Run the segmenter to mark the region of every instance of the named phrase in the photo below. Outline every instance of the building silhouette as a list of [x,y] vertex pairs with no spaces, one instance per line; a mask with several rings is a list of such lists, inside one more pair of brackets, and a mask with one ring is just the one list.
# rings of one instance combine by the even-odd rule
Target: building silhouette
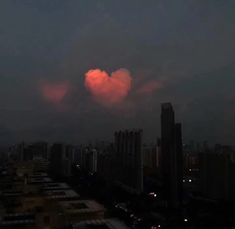
[[225,152],[221,153],[217,153],[213,152],[213,153],[199,153],[200,183],[200,191],[205,197],[213,199],[218,199],[226,201],[235,201],[235,182],[234,178],[235,174],[235,163],[232,159],[230,154]]
[[74,161],[74,150],[72,146],[63,144],[64,143],[56,143],[51,146],[50,163],[50,173],[55,176],[58,177],[67,177],[71,176],[71,173],[72,165]]
[[163,192],[163,196],[166,201],[167,207],[172,208],[176,208],[180,206],[182,195],[182,171],[183,167],[182,162],[182,141],[181,124],[175,122],[175,117],[173,108],[170,103],[163,103],[161,107],[161,141],[162,163],[162,170]]
[[115,153],[114,162],[116,175],[116,179],[120,185],[128,191],[137,193],[141,193],[143,190],[143,166],[142,143],[142,130],[133,130],[129,131],[127,130],[125,131],[119,131],[115,132]]

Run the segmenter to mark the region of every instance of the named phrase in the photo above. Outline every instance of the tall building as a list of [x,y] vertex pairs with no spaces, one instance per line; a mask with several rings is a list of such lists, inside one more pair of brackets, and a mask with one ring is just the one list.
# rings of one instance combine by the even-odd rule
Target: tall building
[[111,162],[116,161],[112,159],[115,157],[114,152],[114,144],[112,143],[107,145],[101,151],[99,148],[99,152],[97,156],[97,173],[106,180],[110,182],[111,181],[112,183],[114,176],[115,178],[115,171],[113,168],[113,163]]
[[131,192],[141,193],[143,190],[143,166],[142,143],[142,130],[137,130],[129,131],[121,131],[115,132],[115,155],[114,160],[116,172],[116,179],[119,183],[121,185],[127,190]]
[[83,146],[78,149],[76,157],[76,162],[82,169],[92,173],[96,173],[97,172],[98,154],[98,150],[92,146],[89,146],[85,147]]
[[156,144],[153,144],[149,145],[144,145],[143,148],[143,156],[144,162],[143,162],[145,167],[150,168],[155,170],[159,167],[160,155],[160,150],[158,145]]
[[33,157],[38,158],[40,158],[49,159],[48,150],[48,143],[46,142],[36,142],[30,145],[30,146],[33,152]]
[[51,148],[50,161],[50,172],[55,176],[69,177],[71,174],[72,164],[74,161],[74,151],[72,146],[67,145],[59,143],[54,143]]
[[98,153],[96,149],[92,149],[92,151],[90,153],[90,171],[94,173],[97,172],[97,165]]
[[235,174],[235,163],[231,159],[231,155],[228,153],[223,152],[223,153],[199,153],[199,159],[200,189],[201,192],[205,197],[213,199],[218,199],[228,201],[235,201],[235,182],[234,178]]
[[17,147],[18,159],[21,161],[29,161],[34,159],[35,158],[40,158],[47,159],[49,158],[48,153],[48,144],[45,142],[35,142],[31,144],[26,144],[23,142],[17,145]]
[[163,191],[164,197],[169,208],[176,208],[180,205],[182,194],[182,141],[181,124],[175,123],[175,119],[173,107],[170,103],[163,103],[161,109],[161,141],[162,163],[162,169]]
[[63,160],[65,149],[64,145],[62,144],[56,143],[51,146],[50,161],[50,173],[54,175],[55,176],[62,176],[63,174],[62,170],[63,166]]
[[183,193],[183,183],[182,185],[183,179],[183,151],[182,134],[182,128],[181,123],[176,123],[175,126],[175,145],[176,163],[177,183],[177,192],[178,192],[177,196],[178,200],[178,204],[182,203]]
[[161,154],[160,143],[160,139],[158,139],[156,143],[147,145],[148,144],[144,144],[143,147],[143,158],[144,172],[144,176],[152,176],[156,178],[160,175],[161,170],[160,166],[160,162],[161,158],[160,159]]

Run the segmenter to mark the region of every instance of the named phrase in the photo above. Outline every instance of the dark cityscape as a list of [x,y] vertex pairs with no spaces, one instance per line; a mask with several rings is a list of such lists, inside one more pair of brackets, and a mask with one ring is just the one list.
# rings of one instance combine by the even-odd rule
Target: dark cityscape
[[1,0],[0,5],[0,168],[0,228],[53,229],[172,229],[235,229],[235,89],[235,30],[234,1],[162,0],[119,0],[76,0],[62,1]]

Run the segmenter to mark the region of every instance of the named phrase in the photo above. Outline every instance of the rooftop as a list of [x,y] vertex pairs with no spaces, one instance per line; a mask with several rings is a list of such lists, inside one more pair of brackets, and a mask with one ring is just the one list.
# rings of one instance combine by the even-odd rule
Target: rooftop
[[100,220],[90,220],[79,222],[81,223],[73,224],[72,227],[74,229],[128,229],[128,227],[123,223],[117,219],[102,219]]
[[34,223],[35,217],[33,214],[29,213],[18,213],[14,214],[8,214],[3,216],[0,221],[0,225],[6,225],[21,224],[25,224]]
[[64,198],[68,199],[79,198],[79,196],[74,190],[70,189],[65,189],[67,190],[47,190],[43,192],[46,194],[47,198],[52,199],[66,199]]
[[70,189],[70,187],[65,183],[46,183],[43,187],[43,189],[44,191],[49,190],[59,190]]
[[37,184],[48,183],[52,182],[51,178],[42,176],[37,176],[39,177],[29,177],[29,183],[33,184]]
[[78,213],[78,212],[82,213],[93,212],[98,212],[103,211],[106,209],[101,205],[96,202],[97,201],[91,200],[75,200],[73,201],[64,201],[59,203],[62,208],[66,211],[69,212]]

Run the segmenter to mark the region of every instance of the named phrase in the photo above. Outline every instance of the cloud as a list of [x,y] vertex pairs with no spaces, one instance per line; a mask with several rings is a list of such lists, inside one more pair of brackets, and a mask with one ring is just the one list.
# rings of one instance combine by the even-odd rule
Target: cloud
[[121,102],[125,99],[129,92],[131,88],[132,80],[130,73],[127,69],[120,69],[114,72],[113,71],[109,77],[108,73],[99,69],[93,69],[88,71],[85,75],[85,86],[92,95],[94,100],[102,105],[107,106],[111,106],[117,104]]
[[46,101],[57,105],[61,103],[66,95],[67,95],[70,88],[70,84],[68,81],[54,82],[42,81],[40,84],[40,88],[41,94],[44,100],[46,100]]
[[137,93],[140,94],[151,94],[158,90],[159,88],[160,90],[163,86],[163,84],[159,81],[155,80],[151,80],[147,82],[142,85],[137,89]]

